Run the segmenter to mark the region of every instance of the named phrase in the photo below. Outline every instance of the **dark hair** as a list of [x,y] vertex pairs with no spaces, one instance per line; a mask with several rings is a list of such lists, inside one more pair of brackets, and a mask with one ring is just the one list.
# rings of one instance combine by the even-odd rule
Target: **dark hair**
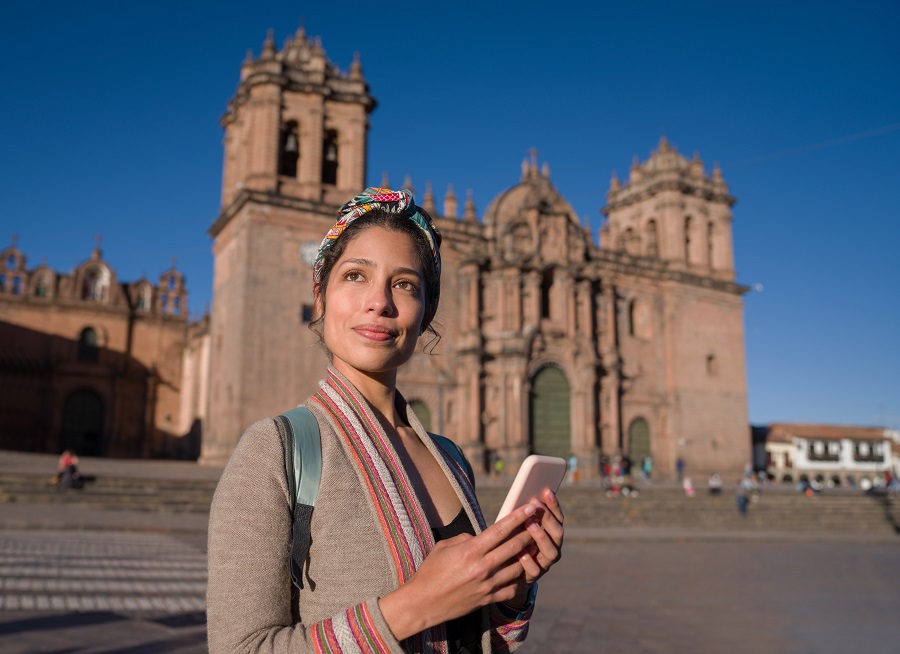
[[430,245],[423,234],[422,229],[410,220],[376,209],[355,220],[347,226],[332,247],[328,248],[323,255],[320,281],[317,286],[320,306],[316,305],[320,311],[313,321],[309,323],[309,328],[316,332],[324,343],[323,335],[319,328],[323,322],[326,305],[327,289],[332,269],[350,243],[371,227],[380,227],[387,230],[405,234],[411,238],[423,273],[425,297],[425,312],[422,324],[422,333],[429,332],[432,336],[432,341],[428,344],[433,347],[440,339],[440,335],[433,326],[433,320],[438,308],[440,285],[440,275],[437,269]]

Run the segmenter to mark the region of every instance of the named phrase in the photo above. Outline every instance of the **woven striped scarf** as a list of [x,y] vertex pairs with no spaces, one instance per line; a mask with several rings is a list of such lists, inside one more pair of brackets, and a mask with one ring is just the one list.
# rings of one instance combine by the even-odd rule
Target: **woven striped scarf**
[[[399,584],[407,583],[435,544],[430,525],[395,449],[366,401],[349,381],[331,367],[319,390],[311,399],[323,408],[342,440],[342,445],[360,470],[391,553]],[[443,462],[452,475],[450,480],[457,492],[470,520],[479,527],[476,533],[486,528],[472,486],[465,472],[458,463],[430,438],[423,441],[434,456]],[[402,642],[406,651],[443,653],[447,651],[444,625],[437,625]]]

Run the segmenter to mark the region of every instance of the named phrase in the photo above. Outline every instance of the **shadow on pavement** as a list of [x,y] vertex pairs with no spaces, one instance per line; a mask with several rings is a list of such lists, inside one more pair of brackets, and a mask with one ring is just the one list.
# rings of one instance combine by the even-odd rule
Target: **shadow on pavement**
[[56,614],[39,617],[30,617],[22,620],[0,623],[0,635],[6,635],[34,631],[46,631],[56,629],[63,629],[71,627],[84,627],[126,620],[129,618],[109,612],[95,612],[93,613],[73,613],[61,615]]
[[144,643],[128,647],[118,647],[100,652],[99,654],[160,654],[166,652],[171,652],[178,649],[194,645],[206,644],[206,635],[205,630],[203,632],[186,634],[168,639]]
[[170,628],[178,628],[198,626],[206,624],[206,615],[205,611],[197,611],[187,613],[167,615],[153,620],[154,622]]

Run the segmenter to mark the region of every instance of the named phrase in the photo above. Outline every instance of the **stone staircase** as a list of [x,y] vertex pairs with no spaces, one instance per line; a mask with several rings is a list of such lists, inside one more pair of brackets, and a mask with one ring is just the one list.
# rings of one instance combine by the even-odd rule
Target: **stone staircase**
[[[586,484],[575,486],[564,486],[559,493],[568,526],[602,528],[665,528],[704,531],[821,532],[851,535],[857,534],[900,535],[900,498],[869,496],[858,491],[836,490],[809,497],[797,493],[789,487],[774,486],[764,489],[757,501],[751,502],[746,516],[738,515],[733,491],[726,488],[722,495],[714,496],[702,491],[689,498],[675,486],[651,486],[642,488],[639,497],[608,497],[599,485]],[[142,512],[207,514],[216,483],[216,479],[157,479],[108,475],[89,481],[82,490],[56,491],[46,475],[0,472],[0,511],[3,503],[14,502],[36,505],[48,503]],[[505,484],[493,482],[479,485],[478,493],[487,520],[491,521],[496,514],[506,492]]]
[[82,489],[55,490],[48,475],[39,476],[24,474],[0,473],[0,503],[13,502],[36,504],[49,503],[98,508],[154,512],[181,513],[208,513],[217,480],[158,479],[106,476],[87,480]]

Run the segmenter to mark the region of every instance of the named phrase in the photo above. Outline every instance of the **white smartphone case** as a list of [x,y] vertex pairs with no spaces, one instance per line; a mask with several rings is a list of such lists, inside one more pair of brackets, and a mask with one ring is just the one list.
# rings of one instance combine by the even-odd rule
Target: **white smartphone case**
[[540,498],[540,494],[546,488],[556,492],[565,476],[567,468],[567,463],[563,458],[540,455],[530,455],[523,462],[500,510],[496,520],[501,519],[520,506],[524,505],[533,498]]

